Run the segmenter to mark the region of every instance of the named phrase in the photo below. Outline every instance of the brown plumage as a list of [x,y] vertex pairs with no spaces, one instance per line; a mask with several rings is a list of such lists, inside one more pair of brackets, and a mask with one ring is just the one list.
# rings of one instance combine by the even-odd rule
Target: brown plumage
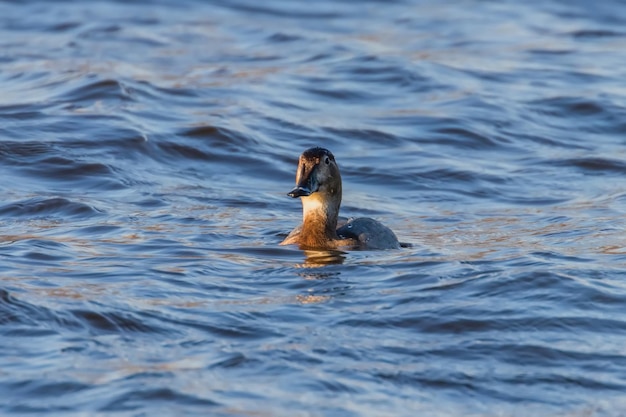
[[339,212],[342,196],[342,182],[338,166],[332,153],[327,149],[316,147],[305,151],[300,157],[296,175],[296,186],[288,195],[294,198],[301,198],[303,210],[303,222],[285,238],[281,245],[297,244],[304,249],[332,249],[340,247],[354,247],[376,249],[398,248],[399,244],[395,234],[389,229],[375,220],[368,218],[351,219],[338,226]]

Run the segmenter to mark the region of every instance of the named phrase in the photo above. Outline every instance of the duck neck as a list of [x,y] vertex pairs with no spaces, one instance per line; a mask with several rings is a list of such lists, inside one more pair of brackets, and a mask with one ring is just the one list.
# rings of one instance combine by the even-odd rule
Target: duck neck
[[303,213],[303,221],[301,235],[301,242],[304,246],[317,247],[332,246],[332,242],[338,239],[336,230],[341,199],[341,191],[333,193],[317,192],[307,197],[302,197]]

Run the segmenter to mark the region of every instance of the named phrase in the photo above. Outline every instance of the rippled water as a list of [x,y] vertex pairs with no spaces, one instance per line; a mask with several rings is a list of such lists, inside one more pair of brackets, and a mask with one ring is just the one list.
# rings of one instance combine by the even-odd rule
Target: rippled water
[[[604,416],[623,415],[626,405],[626,6],[623,1],[381,1],[102,1],[86,2],[0,2],[0,335],[0,414],[100,415],[345,416]],[[414,247],[394,251],[306,252],[277,244],[301,219],[300,203],[285,196],[293,185],[298,154],[315,144],[333,150],[344,176],[343,215],[377,217]]]

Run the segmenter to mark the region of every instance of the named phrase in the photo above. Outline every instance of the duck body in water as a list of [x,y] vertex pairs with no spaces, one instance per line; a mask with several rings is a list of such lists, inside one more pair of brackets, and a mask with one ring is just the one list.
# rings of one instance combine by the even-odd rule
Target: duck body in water
[[293,198],[301,198],[303,213],[303,223],[294,229],[283,241],[280,245],[296,244],[303,249],[335,249],[343,247],[348,247],[364,249],[395,249],[401,246],[393,231],[374,219],[368,218],[339,219],[339,212],[342,196],[342,182],[338,166],[332,153],[327,149],[316,147],[305,150],[300,157],[296,175],[296,186],[288,195]]

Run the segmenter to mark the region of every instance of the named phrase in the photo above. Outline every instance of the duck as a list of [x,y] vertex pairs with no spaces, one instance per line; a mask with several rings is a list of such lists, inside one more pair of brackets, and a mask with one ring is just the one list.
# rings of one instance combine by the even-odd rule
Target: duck
[[339,168],[334,156],[329,150],[321,147],[313,147],[304,151],[299,158],[296,174],[296,185],[287,195],[293,198],[300,198],[302,204],[303,220],[301,224],[291,231],[280,244],[285,245],[295,244],[304,249],[324,250],[344,248],[365,249],[396,249],[402,247],[393,231],[375,219],[365,217],[345,219],[338,216],[342,199],[342,181]]

